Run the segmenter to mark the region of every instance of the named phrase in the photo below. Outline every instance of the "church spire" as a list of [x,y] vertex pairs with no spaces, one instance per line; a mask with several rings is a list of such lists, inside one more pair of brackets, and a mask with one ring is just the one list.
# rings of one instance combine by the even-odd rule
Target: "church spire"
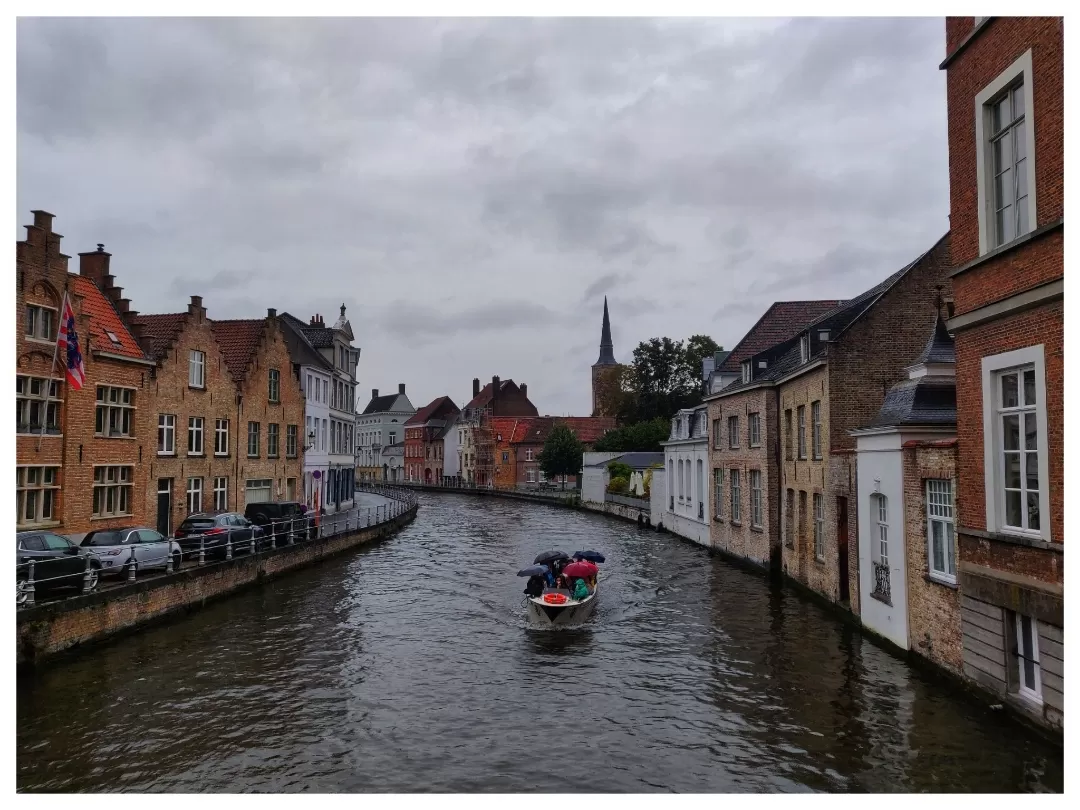
[[596,366],[617,365],[617,362],[614,356],[608,308],[607,297],[605,296],[604,301],[604,305],[600,354]]

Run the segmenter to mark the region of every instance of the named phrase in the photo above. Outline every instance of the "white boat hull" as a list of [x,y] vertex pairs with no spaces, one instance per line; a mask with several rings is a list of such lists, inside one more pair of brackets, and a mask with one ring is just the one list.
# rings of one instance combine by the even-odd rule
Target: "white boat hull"
[[590,596],[580,601],[572,599],[562,604],[550,604],[543,601],[542,597],[528,597],[527,606],[529,617],[534,623],[546,626],[571,626],[580,624],[586,621],[591,617],[595,610],[599,592],[595,590]]

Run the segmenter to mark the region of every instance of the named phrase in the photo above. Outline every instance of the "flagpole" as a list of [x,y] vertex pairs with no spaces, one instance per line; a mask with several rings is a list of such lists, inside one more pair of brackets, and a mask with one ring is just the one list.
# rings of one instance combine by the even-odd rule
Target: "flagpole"
[[54,344],[54,352],[52,360],[44,386],[42,422],[37,443],[37,451],[40,452],[42,442],[47,422],[47,411],[52,382],[51,375],[54,371],[58,356],[60,333],[60,326],[62,322],[68,299],[68,294],[65,290],[65,292],[57,318],[57,335]]

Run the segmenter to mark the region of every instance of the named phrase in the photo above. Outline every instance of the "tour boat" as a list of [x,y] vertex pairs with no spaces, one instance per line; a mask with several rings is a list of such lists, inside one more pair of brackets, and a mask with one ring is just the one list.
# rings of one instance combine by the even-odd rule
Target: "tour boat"
[[588,620],[595,610],[598,597],[598,586],[593,588],[590,595],[579,601],[573,598],[570,591],[563,589],[547,589],[540,597],[527,597],[529,617],[534,621],[547,626],[570,626],[580,624]]

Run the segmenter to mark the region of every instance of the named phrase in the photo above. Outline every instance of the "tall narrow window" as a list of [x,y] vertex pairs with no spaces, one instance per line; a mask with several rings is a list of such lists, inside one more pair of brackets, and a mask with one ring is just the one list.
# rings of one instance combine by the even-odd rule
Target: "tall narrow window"
[[684,462],[680,459],[678,462],[678,497],[680,501],[684,501]]
[[993,218],[994,247],[1006,244],[1029,230],[1027,145],[1025,111],[1025,87],[1022,79],[1009,88],[990,104],[990,151],[992,171],[991,188],[991,203]]
[[794,490],[790,488],[786,490],[784,525],[785,543],[788,548],[794,549],[796,532],[795,527],[796,514],[795,513],[795,495]]
[[813,500],[814,522],[814,548],[815,558],[819,561],[823,562],[825,558],[824,541],[824,496],[820,493],[813,493]]
[[738,416],[730,416],[728,419],[728,432],[729,448],[735,449],[739,447],[739,423]]
[[1016,651],[1018,663],[1019,685],[1019,695],[1035,703],[1042,704],[1041,675],[1037,623],[1033,617],[1015,613]]
[[196,477],[188,478],[187,491],[187,508],[189,513],[195,513],[202,511],[202,500],[203,482],[202,478]]
[[218,511],[224,511],[228,509],[228,477],[214,477],[214,509]]
[[249,421],[248,426],[248,446],[247,450],[248,457],[258,457],[260,449],[260,422]]
[[704,519],[705,482],[703,459],[698,459],[696,463],[696,483],[698,507],[698,515],[699,519]]
[[171,455],[175,454],[175,424],[176,416],[172,414],[159,414],[158,435],[158,444],[157,453],[160,455]]
[[203,417],[189,417],[188,436],[188,455],[193,456],[200,456],[204,454],[204,421]]
[[812,451],[814,459],[822,459],[821,434],[821,401],[813,401],[811,405],[812,439]]
[[806,459],[806,432],[805,405],[801,405],[797,407],[798,459]]
[[205,387],[206,356],[204,352],[192,349],[189,353],[189,387],[201,389]]
[[712,420],[713,444],[713,448],[720,449],[722,446],[722,435],[721,420],[719,419]]
[[927,479],[926,487],[929,573],[931,577],[952,583],[956,582],[956,561],[954,511],[952,488],[952,481],[948,479]]
[[269,369],[268,374],[268,398],[269,402],[274,403],[280,402],[280,371],[276,369]]
[[286,443],[286,456],[290,458],[295,458],[298,454],[298,425],[293,424],[287,426]]
[[1004,372],[997,375],[997,407],[1001,442],[1000,449],[1001,479],[1004,510],[1003,521],[1005,527],[1034,532],[1041,529],[1039,462],[1039,434],[1037,414],[1036,376],[1034,366]]
[[750,478],[751,494],[751,525],[758,528],[762,528],[763,522],[762,493],[762,482],[760,470],[751,470],[749,474]]
[[271,423],[267,427],[267,456],[270,458],[277,458],[279,455],[279,424]]
[[215,439],[214,452],[216,456],[227,456],[229,452],[229,420],[225,419],[215,419]]
[[748,418],[749,426],[749,443],[751,447],[759,447],[761,443],[761,426],[760,413],[751,413]]
[[877,495],[873,497],[876,502],[874,513],[876,520],[876,560],[887,566],[889,559],[888,550],[889,531],[888,516],[888,505],[887,498],[883,495]]
[[785,460],[793,460],[793,426],[792,413],[791,409],[785,409],[785,427],[784,434]]
[[739,523],[741,520],[741,501],[740,478],[740,470],[731,468],[730,473],[731,518],[732,522]]
[[95,435],[112,438],[133,436],[134,389],[109,386],[97,386],[97,398],[95,412]]

